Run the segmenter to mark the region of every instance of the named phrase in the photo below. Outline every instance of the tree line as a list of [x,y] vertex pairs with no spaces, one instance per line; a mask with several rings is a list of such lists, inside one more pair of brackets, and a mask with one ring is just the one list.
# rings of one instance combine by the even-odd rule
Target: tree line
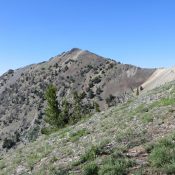
[[55,85],[51,84],[52,85],[49,85],[45,92],[45,98],[47,102],[47,106],[45,110],[45,121],[51,125],[57,128],[62,128],[66,125],[69,124],[73,124],[77,122],[86,115],[88,115],[92,113],[92,111],[96,110],[98,112],[100,111],[99,106],[96,102],[93,102],[93,104],[89,103],[84,103],[83,100],[85,98],[86,94],[85,92],[79,94],[75,91],[72,96],[72,101],[69,100],[69,101],[65,98],[59,102],[56,95],[57,91],[57,89]]

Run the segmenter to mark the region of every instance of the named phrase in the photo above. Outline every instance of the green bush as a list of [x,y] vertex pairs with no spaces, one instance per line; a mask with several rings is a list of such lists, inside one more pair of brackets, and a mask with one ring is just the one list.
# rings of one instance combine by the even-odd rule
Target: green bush
[[170,174],[175,173],[175,146],[173,138],[171,137],[172,138],[163,139],[159,141],[159,142],[154,145],[149,156],[149,160],[151,164],[151,166],[156,168],[160,171]]
[[100,153],[100,148],[99,148],[96,146],[92,146],[85,154],[80,157],[80,162],[83,163],[87,161],[91,161],[95,159]]
[[3,143],[2,147],[7,149],[11,149],[12,147],[16,145],[16,143],[13,139],[9,138],[5,138],[3,142]]
[[142,119],[143,123],[147,123],[145,124],[152,122],[153,122],[153,116],[152,118],[151,114],[147,114],[147,113],[143,115],[141,119]]
[[87,129],[82,129],[76,132],[71,134],[70,136],[70,140],[73,142],[74,142],[80,139],[80,137],[84,136],[88,134],[86,130]]
[[101,155],[102,153],[103,147],[102,145],[94,146],[94,145],[89,149],[84,153],[84,154],[80,156],[80,159],[76,162],[73,163],[73,166],[77,166],[88,161],[92,161],[97,158],[97,156]]
[[68,171],[66,170],[62,170],[55,172],[55,174],[53,175],[69,175]]
[[92,84],[97,84],[101,82],[101,76],[96,76],[98,77],[94,77],[91,81],[94,83]]
[[95,96],[94,92],[93,92],[91,88],[88,92],[88,98],[93,99]]
[[54,175],[69,175],[69,174],[68,170],[60,169],[61,170],[54,169],[50,171],[49,170],[49,174]]
[[57,129],[59,128],[46,127],[48,128],[45,127],[41,129],[41,134],[48,135],[49,135],[59,130]]
[[96,94],[99,95],[104,91],[99,87],[96,89]]
[[92,161],[98,157],[99,156],[104,154],[106,155],[112,153],[107,150],[106,149],[105,147],[108,142],[108,140],[107,140],[103,142],[98,145],[94,145],[89,149],[84,153],[86,154],[83,154],[80,158],[79,162],[76,163],[76,165],[87,162],[88,161]]
[[84,175],[98,175],[98,170],[99,170],[98,166],[94,163],[91,163],[87,164],[84,168]]
[[124,158],[116,159],[112,157],[109,158],[109,159],[105,161],[99,171],[99,175],[123,175],[127,174],[128,170],[128,168],[132,166],[134,164],[129,160]]
[[152,103],[149,107],[150,109],[156,107],[166,106],[175,104],[175,99],[173,98],[163,98],[159,100]]
[[115,103],[115,95],[114,97],[111,93],[108,98],[107,96],[106,100],[105,98],[106,103],[108,106],[109,107],[113,106]]
[[100,112],[100,107],[98,103],[97,102],[93,102],[93,106],[96,112]]

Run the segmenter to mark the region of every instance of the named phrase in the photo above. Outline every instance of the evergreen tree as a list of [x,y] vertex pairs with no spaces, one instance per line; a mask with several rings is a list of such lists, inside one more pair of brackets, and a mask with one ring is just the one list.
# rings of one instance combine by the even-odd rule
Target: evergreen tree
[[108,106],[109,107],[113,106],[115,103],[115,99],[116,97],[111,94],[110,93],[109,98],[108,96],[105,100]]
[[63,99],[61,107],[62,111],[61,109],[61,115],[65,124],[67,124],[69,122],[70,116],[70,108],[69,110],[70,106],[70,105],[66,99],[65,97],[64,100]]
[[139,93],[139,88],[137,87],[136,94],[138,97]]
[[75,123],[82,117],[81,114],[82,116],[81,111],[81,95],[80,97],[76,91],[73,93],[73,113],[71,117],[71,123]]
[[97,102],[93,102],[93,106],[96,112],[100,112],[100,107],[98,103]]
[[45,93],[45,97],[47,101],[47,106],[45,110],[46,120],[50,125],[55,126],[60,128],[64,126],[64,124],[62,116],[60,114],[61,112],[59,108],[56,94],[57,89],[56,88],[54,85],[49,85]]

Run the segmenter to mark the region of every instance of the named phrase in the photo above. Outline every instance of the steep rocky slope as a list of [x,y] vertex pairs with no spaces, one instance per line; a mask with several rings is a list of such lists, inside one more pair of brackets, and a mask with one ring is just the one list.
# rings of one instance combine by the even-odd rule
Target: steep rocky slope
[[173,68],[160,68],[155,71],[147,80],[147,81],[142,84],[142,86],[146,92],[147,91],[153,89],[159,86],[163,85],[168,82],[175,80],[175,67],[171,67]]
[[5,155],[1,157],[0,164],[0,175],[12,175],[31,174],[36,175],[40,174],[47,175],[53,174],[72,175],[86,175],[89,173],[94,172],[99,175],[110,174],[143,174],[147,175],[162,174],[175,174],[175,168],[173,160],[175,147],[174,143],[175,139],[174,133],[175,125],[175,82],[172,82],[148,92],[132,98],[127,102],[114,107],[112,107],[104,112],[97,113],[92,116],[81,121],[74,126],[70,126],[48,136],[41,136],[36,141],[25,146],[21,146],[15,150],[11,150]]
[[130,65],[122,64],[118,62],[99,56],[88,51],[84,51],[79,49],[73,49],[50,59],[49,61],[31,65],[15,70],[10,70],[0,77],[0,147],[2,147],[4,140],[11,139],[11,145],[16,145],[13,142],[25,143],[38,137],[40,130],[44,124],[43,120],[45,103],[44,96],[44,92],[47,86],[52,83],[56,85],[58,90],[57,94],[58,96],[58,100],[61,101],[63,97],[69,98],[73,91],[77,91],[80,93],[85,92],[86,95],[84,101],[88,101],[92,103],[93,101],[97,102],[102,110],[107,108],[110,106],[126,101],[132,94],[133,89],[139,86],[148,79],[155,70],[153,69],[143,69]]

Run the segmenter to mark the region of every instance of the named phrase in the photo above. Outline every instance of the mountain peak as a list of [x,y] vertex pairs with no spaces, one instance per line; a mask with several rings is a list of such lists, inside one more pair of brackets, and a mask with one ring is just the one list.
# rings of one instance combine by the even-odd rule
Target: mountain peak
[[69,51],[67,52],[70,54],[76,52],[83,51],[81,49],[77,48],[73,48]]

